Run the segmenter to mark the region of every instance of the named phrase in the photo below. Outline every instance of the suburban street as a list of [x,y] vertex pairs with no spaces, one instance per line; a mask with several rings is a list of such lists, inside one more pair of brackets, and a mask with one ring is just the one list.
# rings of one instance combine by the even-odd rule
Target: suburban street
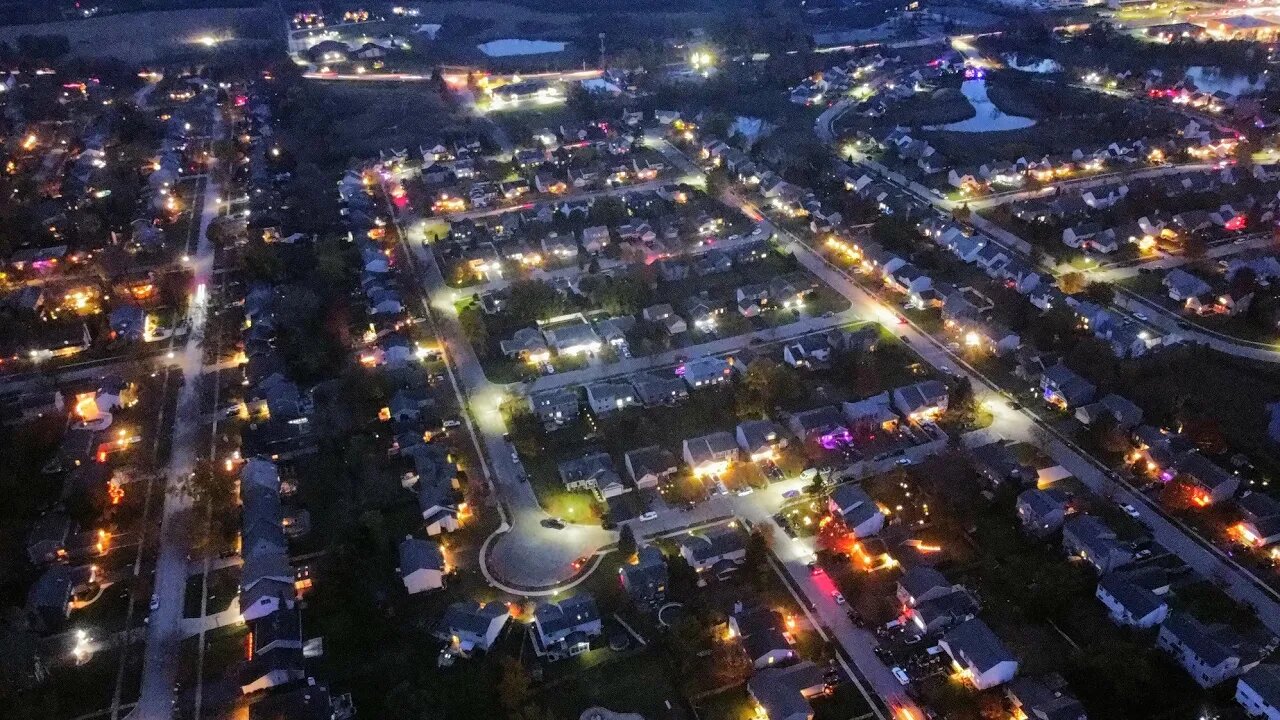
[[[1056,461],[1101,496],[1142,508],[1141,520],[1151,531],[1156,541],[1206,577],[1222,582],[1232,597],[1255,608],[1264,624],[1273,631],[1280,632],[1280,606],[1275,592],[1216,548],[1195,536],[1171,519],[1149,497],[1125,487],[1104,467],[1026,410],[1016,411],[1010,407],[1003,391],[987,378],[950,353],[940,342],[911,323],[897,330],[926,362],[945,372],[969,376],[979,402],[993,412],[994,420],[988,431],[990,435],[1040,446]],[[804,265],[847,297],[863,317],[874,318],[892,311],[784,229],[781,234],[790,238],[792,248]]]
[[[189,312],[190,330],[185,348],[174,359],[181,371],[183,383],[179,391],[172,431],[171,455],[167,464],[167,482],[154,579],[154,593],[159,602],[157,609],[150,614],[139,702],[129,716],[135,720],[171,718],[175,699],[174,687],[179,665],[184,596],[187,575],[189,536],[186,524],[190,519],[191,500],[179,489],[194,466],[204,435],[201,431],[204,415],[197,392],[204,369],[203,337],[207,316],[208,288],[213,285],[214,248],[208,236],[209,226],[219,214],[220,184],[211,176],[206,180],[200,212],[197,246],[190,263],[195,291]],[[215,141],[223,137],[224,129],[220,111],[215,108],[210,136]]]

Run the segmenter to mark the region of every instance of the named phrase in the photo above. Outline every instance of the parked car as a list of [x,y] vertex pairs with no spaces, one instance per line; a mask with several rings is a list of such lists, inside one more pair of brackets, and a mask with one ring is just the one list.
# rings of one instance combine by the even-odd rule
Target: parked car
[[1133,505],[1125,503],[1120,505],[1121,509],[1129,516],[1135,519],[1141,517],[1137,509]]
[[900,667],[894,666],[891,671],[900,684],[905,686],[910,683],[910,679],[906,672]]
[[563,529],[567,526],[562,519],[552,517],[554,518],[547,518],[540,521],[541,526],[551,529]]
[[657,518],[657,513],[654,511],[646,511],[638,516],[638,519],[643,522],[644,521],[649,521],[653,520]]
[[839,605],[844,605],[846,601],[844,597],[841,592],[837,591],[831,591],[831,598]]

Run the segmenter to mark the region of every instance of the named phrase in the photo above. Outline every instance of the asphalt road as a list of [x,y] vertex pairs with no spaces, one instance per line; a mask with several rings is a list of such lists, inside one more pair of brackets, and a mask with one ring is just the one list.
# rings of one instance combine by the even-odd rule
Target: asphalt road
[[[193,469],[202,435],[202,413],[197,389],[203,369],[203,335],[207,317],[207,309],[198,290],[189,312],[191,331],[185,348],[174,358],[185,382],[179,392],[175,413],[167,485],[160,531],[160,541],[154,577],[154,592],[159,600],[159,608],[150,614],[139,701],[129,716],[134,720],[157,720],[171,717],[175,698],[174,687],[178,670],[189,541],[186,528],[191,502],[185,495],[172,491]],[[219,212],[220,185],[210,176],[206,183],[201,209],[197,247],[190,264],[194,275],[193,287],[213,287],[214,248],[208,237],[208,228]],[[224,130],[220,112],[217,112],[210,134],[214,140],[221,138]]]

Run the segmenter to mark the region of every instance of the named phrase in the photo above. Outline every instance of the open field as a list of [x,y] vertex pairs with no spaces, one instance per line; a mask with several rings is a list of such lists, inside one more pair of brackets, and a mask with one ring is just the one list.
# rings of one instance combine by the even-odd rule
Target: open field
[[193,42],[196,38],[207,36],[245,40],[264,41],[283,35],[276,13],[260,8],[219,8],[109,15],[80,20],[0,27],[0,41],[13,45],[21,35],[64,35],[69,39],[72,54],[87,57],[113,57],[132,62],[150,62],[168,55],[188,53],[197,47]]

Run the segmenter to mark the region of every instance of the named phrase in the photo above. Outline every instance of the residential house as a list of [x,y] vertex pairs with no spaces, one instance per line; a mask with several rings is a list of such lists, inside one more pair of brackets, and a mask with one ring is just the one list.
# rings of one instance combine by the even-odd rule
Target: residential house
[[1046,537],[1062,527],[1068,506],[1068,499],[1065,494],[1054,488],[1043,489],[1030,488],[1019,494],[1015,503],[1019,521],[1023,531],[1036,537]]
[[287,554],[282,550],[276,552],[257,554],[245,558],[242,566],[238,602],[241,617],[246,621],[257,620],[284,609],[292,608],[296,599],[295,572],[289,563]]
[[788,440],[783,434],[783,429],[776,423],[770,420],[754,420],[740,423],[736,429],[736,438],[738,445],[749,457],[753,461],[771,460],[776,458],[777,450],[786,447]]
[[915,607],[923,603],[955,592],[959,586],[954,585],[946,580],[945,576],[934,568],[924,565],[919,565],[906,570],[898,580],[896,588],[896,596],[900,604],[905,607]]
[[563,388],[530,395],[529,402],[531,410],[544,425],[562,425],[576,420],[580,412],[579,396],[575,390],[567,388]]
[[909,612],[912,623],[921,634],[933,635],[975,618],[980,609],[977,599],[967,590],[961,587],[949,593],[920,602]]
[[1109,417],[1114,422],[1116,427],[1126,431],[1142,422],[1143,414],[1141,409],[1129,400],[1112,392],[1095,403],[1079,407],[1075,413],[1076,419],[1086,426],[1091,425],[1102,417]]
[[1272,663],[1262,663],[1240,676],[1236,686],[1235,699],[1250,717],[1258,717],[1267,720],[1280,720],[1280,666]]
[[839,516],[849,531],[858,538],[872,537],[883,529],[885,522],[885,516],[873,499],[856,483],[845,483],[834,487],[828,498],[828,507],[832,514]]
[[1009,682],[1015,677],[1018,667],[1018,662],[983,621],[975,618],[966,622],[951,630],[939,641],[939,645],[950,657],[954,666],[966,680],[979,690],[985,690]]
[[632,383],[621,381],[603,381],[586,385],[586,396],[592,411],[597,417],[626,408],[640,405]]
[[1006,701],[1014,710],[1014,717],[1020,717],[1029,720],[1087,720],[1087,713],[1081,702],[1068,691],[1066,681],[1059,675],[1054,673],[1037,678],[1015,678],[1004,687]]
[[768,720],[813,720],[814,712],[809,700],[826,691],[825,670],[809,661],[804,661],[785,667],[767,667],[754,673],[747,683],[748,692],[763,712],[763,716]]
[[510,618],[509,608],[504,602],[492,601],[483,605],[473,600],[464,600],[449,605],[435,630],[435,636],[450,643],[450,646],[466,655],[477,649],[487,651],[492,648]]
[[680,541],[680,554],[690,566],[700,573],[714,568],[741,565],[746,555],[746,536],[732,524],[717,526],[691,533]]
[[610,237],[608,228],[604,226],[592,226],[584,229],[582,233],[582,245],[587,252],[594,253],[602,251],[610,243]]
[[683,458],[696,476],[711,475],[720,475],[726,472],[731,464],[739,458],[739,448],[734,436],[727,432],[721,431],[683,441],[682,448]]
[[892,288],[907,295],[910,302],[918,306],[920,295],[932,287],[932,279],[922,270],[911,263],[907,263],[886,274],[885,283]]
[[627,492],[631,489],[624,485],[614,467],[611,457],[606,452],[594,452],[558,464],[558,473],[567,491],[587,491],[595,493],[604,498],[613,497]]
[[511,339],[501,341],[500,348],[505,356],[533,364],[547,363],[550,359],[549,348],[540,330],[536,328],[522,328],[514,333]]
[[1175,268],[1167,273],[1162,281],[1162,285],[1167,289],[1168,297],[1174,301],[1186,304],[1190,301],[1209,295],[1212,291],[1211,286],[1203,280],[1187,271],[1180,268]]
[[848,428],[854,435],[872,435],[878,432],[891,432],[897,429],[900,419],[892,409],[889,392],[885,392],[854,402],[843,402],[842,407],[843,414],[848,422]]
[[934,422],[946,411],[948,404],[948,392],[945,384],[935,379],[895,389],[892,394],[895,408],[912,423]]
[[1186,612],[1172,612],[1162,624],[1157,637],[1157,646],[1171,655],[1202,688],[1212,687],[1252,669],[1261,661],[1256,649],[1228,627],[1219,625],[1205,625]]
[[1065,522],[1063,528],[1063,548],[1069,557],[1082,559],[1092,565],[1101,576],[1132,562],[1134,554],[1123,544],[1118,541],[1115,532],[1102,521],[1095,517],[1085,514],[1073,518]]
[[461,500],[460,488],[456,472],[458,467],[449,460],[447,451],[435,444],[425,444],[412,447],[409,453],[413,461],[416,480],[410,480],[410,484],[414,484],[425,530],[429,536],[455,531],[461,526],[460,516],[466,505]]
[[75,524],[65,512],[55,510],[46,513],[33,523],[27,537],[27,553],[32,564],[39,565],[52,563],[66,558],[69,541],[75,532]]
[[534,619],[529,630],[535,652],[541,658],[555,660],[577,655],[588,650],[592,639],[603,634],[602,621],[594,597],[588,593],[583,592],[568,597],[558,602],[546,602],[539,604],[534,613]]
[[300,609],[295,608],[277,612],[253,622],[250,628],[249,662],[242,675],[241,688],[243,694],[249,694],[301,680],[305,675],[302,650],[303,644]]
[[816,438],[821,442],[833,440],[846,439],[848,434],[847,423],[841,410],[835,406],[824,406],[811,410],[793,413],[788,421],[789,428],[795,436],[803,441],[807,441]]
[[729,636],[739,639],[754,668],[761,669],[771,666],[787,664],[799,658],[789,638],[784,620],[779,612],[768,607],[759,606],[736,612],[728,618]]
[[1227,471],[1200,453],[1193,451],[1184,454],[1177,460],[1176,467],[1179,480],[1189,484],[1192,489],[1194,503],[1202,507],[1223,502],[1234,496],[1240,485],[1240,478],[1237,474]]
[[730,380],[733,370],[732,364],[724,358],[709,356],[690,360],[683,365],[683,378],[690,388],[695,389],[725,383]]
[[1053,406],[1065,409],[1079,407],[1092,401],[1096,391],[1096,387],[1060,362],[1044,371],[1041,377],[1040,384],[1045,401]]
[[1234,527],[1235,532],[1240,539],[1254,547],[1265,547],[1280,541],[1280,503],[1268,495],[1260,492],[1247,492],[1236,500],[1236,504],[1241,514],[1241,519]]
[[806,367],[827,362],[830,358],[831,348],[825,337],[818,335],[806,335],[784,345],[783,352],[783,360],[792,367]]
[[665,557],[657,546],[647,545],[639,549],[634,562],[628,562],[622,565],[619,570],[620,580],[632,601],[639,606],[655,610],[664,601],[668,577],[668,569]]
[[72,570],[65,565],[51,565],[28,589],[26,609],[36,628],[45,632],[52,633],[62,631],[71,612],[71,600],[75,586],[75,582]]
[[682,378],[673,376],[658,376],[644,374],[632,376],[630,380],[643,407],[654,407],[662,405],[673,405],[687,399],[689,394],[689,386]]
[[677,460],[674,454],[655,445],[630,451],[624,454],[624,464],[628,473],[638,488],[645,489],[658,487],[662,482],[675,475],[677,471]]
[[974,469],[985,479],[995,487],[1010,481],[1018,485],[1033,482],[1036,478],[1036,472],[1019,461],[1008,445],[1003,442],[995,442],[969,448],[969,456]]
[[438,543],[407,536],[399,545],[399,573],[407,590],[411,594],[443,588],[445,575],[448,571],[443,551]]
[[560,356],[572,356],[598,353],[602,347],[602,343],[591,324],[583,320],[568,322],[544,329],[543,333],[547,343],[553,347]]
[[1112,573],[1101,578],[1096,589],[1096,596],[1105,606],[1112,621],[1119,625],[1144,629],[1154,627],[1162,623],[1168,615],[1169,607],[1163,598],[1142,585],[1131,580],[1122,573]]
[[339,717],[349,717],[338,713],[340,708],[344,707],[342,697],[334,698],[327,687],[317,684],[314,678],[307,677],[305,682],[296,685],[288,689],[280,689],[256,699],[247,709],[247,720],[334,720]]

